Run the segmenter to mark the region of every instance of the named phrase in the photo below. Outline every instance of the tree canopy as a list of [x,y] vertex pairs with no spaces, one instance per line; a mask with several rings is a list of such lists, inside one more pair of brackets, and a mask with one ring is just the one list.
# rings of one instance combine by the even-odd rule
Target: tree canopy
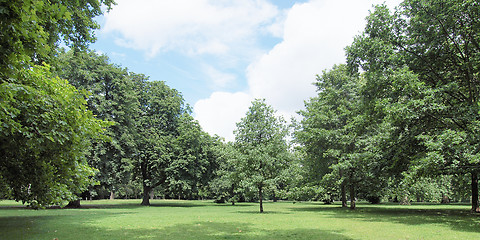
[[275,116],[275,112],[272,107],[267,105],[264,100],[255,100],[244,118],[237,124],[237,128],[235,132],[235,146],[239,152],[239,170],[243,177],[242,180],[248,182],[258,190],[258,198],[260,202],[260,212],[263,212],[263,191],[271,185],[273,181],[281,170],[287,167],[288,159],[288,146],[286,140],[288,130],[283,119]]

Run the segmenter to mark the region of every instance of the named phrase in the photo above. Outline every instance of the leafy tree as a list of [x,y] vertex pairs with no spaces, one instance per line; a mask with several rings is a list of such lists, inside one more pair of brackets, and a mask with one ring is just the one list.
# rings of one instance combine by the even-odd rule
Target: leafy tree
[[202,193],[208,186],[209,181],[213,179],[215,170],[217,169],[216,154],[212,148],[216,145],[215,140],[202,130],[199,124],[188,112],[184,112],[179,119],[177,131],[177,136],[174,143],[173,155],[170,163],[166,170],[167,179],[165,185],[169,192],[185,199],[192,199],[206,197]]
[[275,112],[272,107],[267,105],[264,100],[254,100],[245,117],[237,124],[235,132],[235,146],[239,152],[239,172],[244,176],[243,180],[255,186],[258,191],[258,198],[260,202],[260,212],[263,212],[263,196],[264,190],[272,184],[279,172],[287,167],[288,157],[288,146],[285,138],[288,134],[288,130],[283,119],[275,116]]
[[407,111],[408,115],[390,115],[392,119],[396,119],[400,122],[418,122],[417,127],[412,129],[406,125],[398,129],[395,143],[399,146],[401,136],[409,136],[407,143],[415,147],[403,150],[415,158],[409,158],[410,169],[420,176],[433,175],[471,173],[472,211],[479,211],[478,194],[479,138],[479,111],[480,113],[478,82],[479,59],[478,34],[480,26],[478,20],[480,12],[476,1],[442,1],[434,4],[420,0],[405,0],[393,15],[385,6],[378,6],[368,18],[368,24],[364,32],[349,49],[349,64],[354,68],[359,66],[369,74],[376,75],[397,69],[408,67],[417,77],[417,101],[410,101],[412,108],[395,108]]
[[[139,82],[138,90],[140,103],[140,114],[136,120],[137,135],[135,137],[137,151],[133,160],[134,166],[134,175],[142,182],[143,190],[143,196],[142,205],[149,205],[150,194],[154,188],[159,186],[165,183],[169,177],[166,171],[174,159],[175,151],[175,140],[178,136],[178,128],[180,119],[184,112],[183,99],[181,95],[175,90],[170,88],[163,82],[143,80]],[[138,79],[144,78],[141,74]]]
[[91,136],[101,132],[101,128],[107,126],[105,122],[94,120],[93,115],[87,111],[83,100],[84,94],[79,92],[65,81],[52,76],[49,69],[42,66],[42,62],[53,63],[53,57],[61,38],[69,46],[83,50],[94,38],[92,32],[98,27],[93,18],[101,14],[101,5],[104,4],[109,8],[114,2],[109,0],[69,1],[16,1],[0,1],[0,65],[0,83],[2,87],[1,103],[2,139],[2,159],[0,177],[9,185],[6,190],[17,200],[21,200],[35,206],[60,203],[64,199],[71,199],[73,193],[83,188],[93,171],[85,164],[83,156]]
[[57,71],[62,78],[70,79],[70,83],[79,89],[88,91],[87,102],[89,108],[97,118],[104,120],[115,122],[114,125],[105,130],[105,134],[110,137],[111,141],[105,142],[100,141],[94,142],[89,158],[89,164],[99,170],[96,177],[100,184],[94,188],[99,189],[105,189],[109,191],[111,200],[115,197],[115,190],[128,183],[131,178],[132,159],[135,149],[135,127],[134,116],[139,115],[139,109],[137,95],[135,88],[135,83],[127,70],[110,63],[108,57],[103,55],[99,55],[92,51],[80,52],[71,50],[67,52],[60,52],[59,57]]
[[94,175],[94,170],[88,166],[85,156],[85,152],[90,146],[90,139],[97,138],[104,128],[108,126],[107,122],[95,119],[91,111],[87,110],[85,95],[63,80],[51,74],[48,66],[36,66],[31,69],[21,69],[15,77],[15,83],[3,82],[0,86],[0,143],[0,177],[9,190],[9,195],[15,200],[25,202],[34,207],[52,204],[60,204],[74,198],[75,194],[85,189],[91,182],[90,176]]
[[[318,76],[315,84],[317,87],[318,96],[311,99],[306,104],[306,110],[299,113],[304,116],[296,135],[297,142],[301,143],[306,153],[305,166],[309,167],[311,173],[319,175],[313,177],[319,181],[323,179],[323,182],[337,182],[341,187],[330,186],[330,192],[340,188],[341,194],[342,206],[346,208],[346,187],[349,185],[352,202],[351,207],[355,208],[354,200],[356,196],[354,191],[359,181],[360,166],[359,162],[361,158],[354,154],[359,152],[357,144],[358,136],[356,118],[359,111],[358,108],[359,103],[358,92],[360,79],[349,75],[345,65],[336,65],[332,70],[324,72],[322,76]],[[332,177],[337,180],[332,181]]]

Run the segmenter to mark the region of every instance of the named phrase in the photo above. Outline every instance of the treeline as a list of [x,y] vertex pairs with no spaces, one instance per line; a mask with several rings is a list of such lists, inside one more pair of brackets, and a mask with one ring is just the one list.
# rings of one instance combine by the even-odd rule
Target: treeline
[[[22,201],[36,207],[55,204],[63,205],[74,199],[142,198],[142,205],[148,205],[151,198],[200,199],[214,199],[218,202],[259,201],[261,213],[263,199],[338,201],[355,209],[357,198],[376,203],[383,201],[396,201],[407,204],[411,201],[449,202],[471,200],[473,211],[479,211],[478,178],[480,159],[480,107],[479,98],[480,38],[480,8],[475,1],[435,1],[405,0],[393,13],[384,5],[376,6],[367,18],[366,28],[346,50],[347,61],[316,77],[317,96],[306,101],[306,108],[298,113],[304,118],[289,125],[264,100],[256,99],[236,127],[234,142],[226,142],[219,137],[206,134],[191,115],[191,110],[179,92],[160,81],[155,81],[114,64],[105,56],[88,49],[88,43],[94,41],[91,31],[98,27],[92,19],[100,14],[101,5],[112,6],[112,2],[90,0],[82,3],[66,2],[54,4],[37,1],[12,1],[1,4],[2,32],[11,34],[1,35],[0,134],[0,197]],[[61,38],[70,47],[68,51],[58,47]]]

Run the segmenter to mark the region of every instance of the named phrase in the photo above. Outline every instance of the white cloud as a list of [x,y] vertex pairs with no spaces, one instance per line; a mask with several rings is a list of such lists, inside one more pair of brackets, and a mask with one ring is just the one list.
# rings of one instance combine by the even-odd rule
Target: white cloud
[[234,141],[234,136],[233,131],[236,127],[236,123],[240,121],[247,111],[252,99],[248,94],[241,92],[234,93],[222,92],[215,92],[207,99],[199,100],[194,106],[195,117],[199,122],[205,131],[211,134],[216,134],[223,137],[228,141]]
[[297,4],[291,9],[285,22],[283,41],[277,45],[269,52],[248,67],[247,74],[251,95],[258,98],[266,98],[274,107],[280,111],[292,114],[303,108],[305,100],[315,95],[315,88],[312,84],[316,78],[316,74],[321,74],[323,70],[331,68],[334,64],[345,63],[344,48],[352,42],[355,35],[361,32],[365,24],[364,20],[373,3],[371,0],[357,0],[348,2],[332,0],[317,0],[302,4]]
[[217,69],[210,65],[205,64],[203,67],[204,71],[206,75],[209,79],[211,86],[214,89],[221,89],[226,87],[230,84],[234,83],[236,80],[236,76],[233,74],[223,72]]
[[119,0],[113,10],[105,15],[105,25],[102,33],[120,33],[116,43],[123,46],[146,51],[151,58],[161,51],[175,50],[188,54],[207,54],[222,55],[234,52],[238,54],[255,46],[257,32],[269,27],[273,23],[279,12],[278,8],[265,0],[247,0],[237,1],[215,0],[164,0],[160,1],[154,0],[141,0],[135,1]]
[[[264,98],[282,115],[288,120],[291,116],[296,116],[295,112],[304,107],[304,101],[315,95],[315,88],[312,84],[316,79],[316,74],[321,74],[323,70],[331,68],[334,64],[345,63],[344,48],[352,42],[354,37],[363,30],[366,17],[373,4],[378,4],[384,1],[360,0],[345,1],[329,0],[313,0],[303,4],[297,4],[289,11],[284,23],[276,26],[275,32],[283,34],[283,41],[249,65],[247,70],[248,90],[244,93],[213,93],[208,99],[200,100],[194,108],[197,118],[206,131],[210,133],[215,133],[223,136],[233,136],[232,132],[235,128],[235,121],[239,121],[250,104],[252,98]],[[232,102],[242,107],[236,111],[232,108],[218,116],[218,112],[210,109],[224,109],[226,105]],[[400,0],[391,0],[386,3],[392,8],[398,4]],[[279,30],[277,26],[283,26],[283,30]],[[234,139],[227,137],[227,141]],[[229,118],[229,114],[233,115]]]

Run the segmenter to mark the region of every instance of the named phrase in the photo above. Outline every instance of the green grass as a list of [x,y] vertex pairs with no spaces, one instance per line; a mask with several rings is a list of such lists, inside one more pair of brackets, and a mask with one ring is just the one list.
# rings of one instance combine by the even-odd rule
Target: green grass
[[258,203],[243,203],[232,206],[228,204],[216,204],[209,201],[188,201],[154,200],[151,207],[139,206],[140,200],[116,200],[114,201],[83,201],[83,209],[56,209],[34,210],[25,209],[10,201],[0,201],[0,239],[86,239],[226,239],[397,239],[480,239],[480,215],[470,214],[468,205],[418,205],[404,206],[384,204],[380,205],[358,204],[359,209],[355,211],[340,208],[339,205],[324,205],[320,203],[294,203],[289,202],[265,203],[265,214],[258,213]]

